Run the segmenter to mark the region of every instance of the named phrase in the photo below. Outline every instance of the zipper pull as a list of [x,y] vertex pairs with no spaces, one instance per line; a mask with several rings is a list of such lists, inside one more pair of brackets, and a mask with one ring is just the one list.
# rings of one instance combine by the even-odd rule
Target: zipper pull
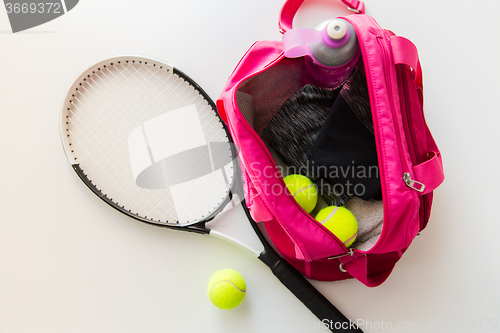
[[411,188],[421,193],[422,192],[425,190],[425,185],[422,183],[415,180],[412,180],[411,177],[410,173],[407,172],[403,174],[403,179],[406,185]]
[[349,248],[347,253],[342,254],[340,255],[329,257],[326,259],[329,260],[336,259],[347,256],[351,256],[355,253],[354,252],[352,248]]

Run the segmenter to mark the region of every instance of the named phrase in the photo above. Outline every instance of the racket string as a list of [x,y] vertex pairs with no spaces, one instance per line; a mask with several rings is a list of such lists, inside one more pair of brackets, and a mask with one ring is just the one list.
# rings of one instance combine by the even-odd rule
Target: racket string
[[[99,120],[100,124],[110,120],[108,118],[112,117],[114,112],[108,112],[112,106],[112,105],[106,109],[102,110],[104,111],[98,112],[102,115],[103,114],[107,114],[108,116],[109,117],[105,118],[101,116],[98,120]],[[104,93],[106,90],[104,86],[99,84],[99,81],[103,83],[107,86],[105,81],[100,77],[97,74],[96,76],[98,80],[92,80],[101,87],[100,88],[99,92],[94,89],[95,93],[99,94],[100,93]],[[98,107],[94,106],[92,102],[90,108],[96,109],[96,110],[100,109],[103,105],[104,104],[98,104]],[[135,120],[130,120],[126,117],[120,117],[117,119],[121,119],[125,122],[126,121],[132,122]],[[92,123],[92,126],[95,126],[96,129],[102,131],[101,127],[94,123]],[[105,134],[101,132],[99,133],[95,133],[97,134],[96,138],[98,138]],[[128,90],[119,94],[120,95],[127,94]],[[119,88],[124,86],[128,82],[124,82]],[[81,113],[85,114],[87,113],[83,110],[79,109],[83,112]],[[93,88],[93,86],[89,84],[87,85]],[[171,84],[168,88],[166,89],[171,89]],[[85,96],[85,94],[80,93],[80,95]],[[82,132],[87,130],[86,129],[82,129]],[[127,81],[130,82],[130,76]],[[130,84],[131,87],[134,84]],[[95,102],[98,99],[94,99]],[[85,150],[88,147],[84,147]],[[115,90],[115,95],[117,91]],[[78,108],[78,105],[75,106]],[[127,110],[122,110],[125,111],[129,111]],[[87,90],[85,87],[83,88]],[[123,67],[126,69],[128,68]],[[138,71],[135,72],[138,73]]]
[[[77,158],[80,162],[85,174],[100,191],[119,206],[133,214],[164,223],[176,220],[176,210],[170,191],[156,190],[160,195],[151,195],[151,190],[138,188],[135,183],[131,184],[129,180],[133,176],[130,170],[129,150],[138,148],[124,146],[124,139],[136,126],[144,126],[145,121],[175,109],[183,105],[193,105],[198,114],[198,121],[203,124],[203,133],[206,142],[229,142],[224,128],[206,99],[187,81],[171,72],[148,66],[144,69],[137,65],[122,64],[112,67],[102,68],[85,79],[76,95],[68,113],[68,132],[74,143]],[[225,181],[223,195],[214,197],[211,189],[204,187],[204,181],[201,177],[190,182],[191,188],[195,188],[199,195],[192,197],[189,190],[177,196],[176,201],[191,201],[191,205],[203,207],[205,199],[209,197],[213,205],[207,209],[207,217],[223,200],[229,189]],[[231,161],[231,149],[227,148],[227,153],[209,150],[208,163],[213,171],[220,159]],[[186,160],[177,162],[179,168],[199,162],[194,156],[188,155]],[[191,139],[178,146],[180,150],[193,148]],[[179,123],[189,122],[189,115],[179,118]],[[121,138],[115,135],[116,131],[121,131]],[[172,145],[178,141],[171,139]],[[154,163],[149,156],[150,163]]]
[[[132,83],[131,80],[135,76],[133,75],[125,80],[122,85],[110,94],[108,94],[107,99],[109,99],[109,96],[117,96],[115,97],[118,101],[121,96],[128,96],[122,103],[117,105],[120,106],[125,105],[127,102],[130,106],[126,109],[115,108],[115,109],[111,111],[119,110],[123,115],[127,111],[134,106],[134,103],[129,103],[131,98],[136,97],[136,100],[143,96],[141,95],[129,93],[132,88],[138,89],[137,84],[146,74],[146,73],[139,77],[134,80],[136,81]],[[114,112],[108,112],[110,108],[114,106],[114,103],[109,103],[108,109],[103,110],[103,113],[108,114],[108,118],[112,116]],[[131,66],[127,67],[123,67],[126,72],[130,71]],[[126,85],[128,85],[128,89],[125,91],[120,90]],[[107,83],[96,74],[97,77],[105,84]],[[145,82],[140,86],[142,87],[148,81],[144,80]],[[115,80],[120,80],[114,74]],[[106,89],[102,89],[101,92],[106,92]],[[162,77],[157,77],[158,82]],[[107,77],[106,73],[103,72],[103,75]],[[135,70],[135,73],[140,73],[139,71]],[[157,90],[162,86],[159,84]],[[113,79],[109,81],[113,84]],[[118,90],[121,92],[118,95]],[[171,88],[170,86],[167,88]],[[126,119],[125,117],[122,118]]]
[[[106,179],[110,179],[109,183],[113,182],[113,178],[107,178],[109,177],[109,173],[104,170],[99,170],[102,172],[91,172],[97,175],[101,175],[101,178]],[[100,90],[101,92],[105,92],[107,90],[98,82],[100,81],[104,83],[106,82],[98,75],[97,76],[97,80],[93,80],[93,82],[97,84],[101,89]],[[110,154],[114,149],[108,145],[107,145],[103,147],[107,147],[106,151],[97,151],[104,156],[106,156]],[[117,90],[124,86],[129,82],[130,82],[132,76],[127,78],[127,82],[123,82],[124,83],[120,86],[117,87],[115,84],[115,92],[116,94]],[[94,177],[93,183],[95,183],[100,184],[102,181],[99,179],[96,180]],[[106,72],[102,71],[103,75],[107,77]],[[139,73],[139,71],[135,71],[134,75],[135,73]],[[159,86],[158,86],[156,90],[157,90],[161,87]],[[103,104],[100,104],[99,107],[102,107]],[[104,133],[99,133],[98,138],[99,136]],[[156,79],[158,80],[157,81],[161,79],[161,77]],[[90,87],[93,88],[93,86],[89,84]],[[119,189],[119,190],[123,190],[123,187]],[[145,74],[141,76],[143,77],[147,74]],[[117,78],[114,74],[113,77]],[[173,83],[168,87],[170,88]],[[96,126],[97,129],[100,126]],[[110,184],[104,184],[107,186]],[[84,146],[84,151],[86,150]],[[127,118],[123,119],[127,120]],[[110,119],[106,119],[104,120],[108,120]],[[126,69],[128,68],[123,67]],[[126,90],[129,91],[130,89]],[[85,94],[82,95],[85,96]],[[85,85],[84,88],[85,90]],[[108,96],[109,98],[109,93]]]

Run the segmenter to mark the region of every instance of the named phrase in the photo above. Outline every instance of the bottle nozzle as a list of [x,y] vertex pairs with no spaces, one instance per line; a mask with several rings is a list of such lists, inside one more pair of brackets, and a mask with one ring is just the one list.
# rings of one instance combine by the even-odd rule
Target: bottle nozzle
[[322,39],[321,42],[315,42],[310,44],[311,54],[316,61],[326,66],[336,67],[347,63],[355,56],[358,51],[358,46],[356,33],[353,26],[347,21],[341,18],[337,18],[329,21],[323,25],[321,32]]
[[327,27],[327,33],[330,38],[334,40],[340,40],[345,37],[346,34],[348,29],[347,26],[344,21],[336,19],[330,22]]

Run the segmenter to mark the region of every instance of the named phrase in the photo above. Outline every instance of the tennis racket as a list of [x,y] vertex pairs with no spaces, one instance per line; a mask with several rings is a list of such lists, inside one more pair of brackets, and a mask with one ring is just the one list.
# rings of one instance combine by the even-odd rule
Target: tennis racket
[[61,117],[61,135],[65,152],[73,169],[92,192],[118,211],[140,221],[177,230],[213,235],[230,241],[247,249],[267,265],[283,284],[321,320],[337,323],[336,327],[346,327],[345,332],[361,332],[361,329],[350,329],[350,321],[343,315],[296,270],[273,250],[243,204],[253,229],[262,243],[263,251],[253,249],[242,242],[211,227],[214,219],[241,190],[241,181],[236,148],[224,123],[220,120],[213,102],[205,92],[189,77],[177,69],[161,61],[137,56],[120,56],[101,61],[83,72],[71,86],[63,102]]

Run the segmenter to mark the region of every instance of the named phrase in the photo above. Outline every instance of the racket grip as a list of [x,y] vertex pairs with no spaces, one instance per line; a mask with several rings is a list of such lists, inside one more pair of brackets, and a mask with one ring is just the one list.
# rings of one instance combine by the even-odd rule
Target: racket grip
[[273,251],[269,249],[259,256],[260,260],[270,267],[274,275],[314,314],[319,318],[321,322],[333,332],[356,333],[361,333],[363,332],[355,323],[348,319],[315,288],[310,283],[306,278],[289,263],[278,255]]

